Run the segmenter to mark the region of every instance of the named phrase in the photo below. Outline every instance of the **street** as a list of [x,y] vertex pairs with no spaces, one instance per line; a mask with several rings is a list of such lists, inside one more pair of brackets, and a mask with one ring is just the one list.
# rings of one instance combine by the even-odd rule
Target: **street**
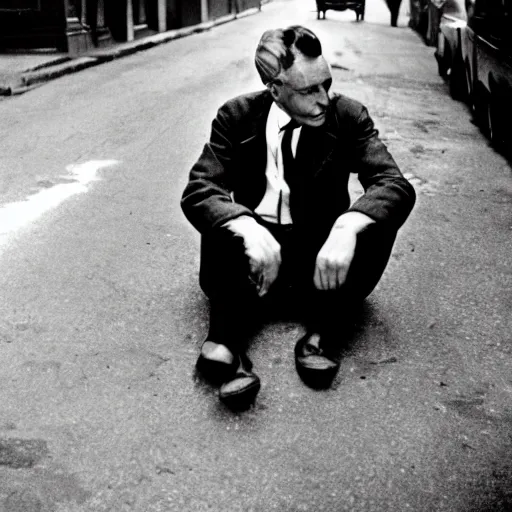
[[[261,12],[170,43],[58,79],[29,92],[0,102],[0,344],[0,512],[204,512],[354,512],[504,512],[512,509],[512,178],[510,164],[495,151],[473,123],[468,107],[452,100],[438,72],[433,53],[408,26],[405,14],[392,29],[384,0],[367,0],[365,21],[356,23],[354,12],[327,12],[327,20],[317,20],[314,1],[282,0],[265,5]],[[366,303],[333,386],[324,392],[307,388],[296,374],[292,348],[304,329],[291,321],[275,321],[257,334],[249,353],[263,385],[254,405],[249,411],[234,413],[218,402],[217,390],[197,377],[194,365],[208,326],[208,305],[198,285],[199,236],[185,219],[178,204],[190,170],[210,133],[210,123],[220,105],[233,96],[263,87],[254,68],[254,50],[263,30],[304,23],[320,37],[334,76],[333,89],[365,103],[390,151],[418,194],[416,206],[399,235],[384,277]],[[362,192],[354,180],[352,194]]]

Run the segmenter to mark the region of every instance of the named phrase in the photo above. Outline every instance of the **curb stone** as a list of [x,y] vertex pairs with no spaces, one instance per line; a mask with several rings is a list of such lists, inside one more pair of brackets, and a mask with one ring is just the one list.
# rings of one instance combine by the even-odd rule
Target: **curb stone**
[[102,62],[99,58],[83,57],[80,58],[74,59],[70,62],[66,62],[62,64],[53,65],[47,68],[44,68],[38,71],[34,71],[24,72],[21,77],[22,85],[26,87],[38,83],[54,79],[69,73],[79,71],[98,64]]

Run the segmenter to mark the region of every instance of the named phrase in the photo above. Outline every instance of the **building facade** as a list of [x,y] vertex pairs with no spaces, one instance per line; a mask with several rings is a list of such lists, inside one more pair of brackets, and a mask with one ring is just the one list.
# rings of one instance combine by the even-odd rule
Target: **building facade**
[[245,10],[249,8],[260,6],[260,0],[0,0],[0,50],[23,49],[45,49],[74,54],[80,54],[118,42],[128,41],[150,34],[193,25]]

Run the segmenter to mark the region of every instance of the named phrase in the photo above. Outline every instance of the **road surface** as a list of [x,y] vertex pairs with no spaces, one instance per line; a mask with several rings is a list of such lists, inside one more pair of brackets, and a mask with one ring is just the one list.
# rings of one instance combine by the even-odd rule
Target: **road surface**
[[[512,506],[511,235],[512,191],[510,165],[492,149],[471,121],[467,107],[450,99],[445,85],[437,75],[433,52],[408,28],[405,16],[393,30],[383,0],[368,0],[365,23],[356,23],[353,12],[328,13],[327,20],[317,20],[313,1],[289,0],[267,4],[259,14],[54,81],[24,95],[0,102],[0,291],[0,512],[204,511],[237,512],[445,511],[450,512],[507,511]],[[183,218],[178,202],[190,167],[199,154],[218,106],[233,95],[261,88],[253,64],[254,47],[264,29],[293,23],[306,24],[319,34],[334,71],[334,89],[365,102],[391,152],[419,194],[416,208],[400,233],[387,272],[356,320],[357,329],[332,388],[319,393],[304,386],[294,371],[293,347],[303,328],[291,322],[274,322],[256,335],[250,354],[263,386],[253,409],[235,415],[218,402],[215,390],[195,376],[194,364],[207,328],[207,305],[197,284],[199,236]]]

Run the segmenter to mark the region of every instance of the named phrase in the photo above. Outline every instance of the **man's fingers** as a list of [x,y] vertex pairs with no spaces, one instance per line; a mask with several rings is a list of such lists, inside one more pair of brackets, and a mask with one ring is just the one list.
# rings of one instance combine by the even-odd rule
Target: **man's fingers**
[[331,260],[324,257],[319,257],[315,268],[314,279],[315,288],[323,290],[335,290],[342,286],[345,281],[347,273],[347,266],[342,262],[335,260]]
[[281,261],[280,245],[273,238],[269,240],[265,240],[265,244],[264,248],[265,254],[264,260],[270,261],[275,264],[280,265]]
[[251,228],[250,232],[245,233],[244,241],[245,245],[246,253],[250,263],[250,270],[257,289],[260,296],[265,295],[276,278],[278,273],[281,262],[281,246],[267,229],[255,223]]
[[348,270],[346,266],[341,266],[338,270],[336,274],[336,287],[339,288],[344,284],[347,276],[347,270]]
[[318,267],[315,267],[314,276],[314,284],[315,288],[320,289],[321,289],[321,284]]
[[280,266],[280,259],[279,255],[271,254],[265,254],[259,257],[254,257],[250,258],[251,262],[251,272],[254,277],[256,283],[259,296],[263,296],[269,291],[270,287],[277,277]]
[[261,275],[262,279],[262,284],[259,290],[259,296],[261,297],[265,295],[269,291],[270,287],[273,283],[277,277],[279,268],[278,264],[273,264],[267,266],[263,271]]
[[335,290],[337,286],[337,271],[336,269],[332,267],[328,269],[326,275],[327,273],[328,290]]
[[326,283],[324,274],[324,270],[322,269],[317,265],[316,267],[314,280],[316,288],[321,290],[325,290],[326,288]]

